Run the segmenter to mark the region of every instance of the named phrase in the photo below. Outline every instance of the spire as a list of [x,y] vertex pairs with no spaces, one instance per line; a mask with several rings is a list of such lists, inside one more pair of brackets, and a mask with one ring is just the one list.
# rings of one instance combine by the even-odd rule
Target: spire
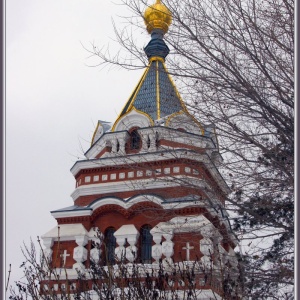
[[151,119],[152,123],[157,120],[179,113],[188,112],[168,72],[164,63],[166,57],[170,51],[163,39],[164,34],[167,32],[172,21],[171,13],[167,7],[162,4],[160,0],[156,0],[156,3],[148,7],[144,14],[144,19],[147,31],[151,34],[151,40],[145,48],[145,52],[149,60],[149,64],[138,84],[125,105],[121,113],[115,123],[112,130],[119,120],[133,109],[145,114]]

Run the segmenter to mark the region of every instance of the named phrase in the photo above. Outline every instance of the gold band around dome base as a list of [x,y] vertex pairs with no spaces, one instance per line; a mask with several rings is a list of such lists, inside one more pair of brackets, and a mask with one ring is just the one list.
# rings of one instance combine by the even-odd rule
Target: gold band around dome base
[[153,61],[158,61],[165,62],[164,58],[163,58],[159,56],[153,56],[149,58],[149,63]]

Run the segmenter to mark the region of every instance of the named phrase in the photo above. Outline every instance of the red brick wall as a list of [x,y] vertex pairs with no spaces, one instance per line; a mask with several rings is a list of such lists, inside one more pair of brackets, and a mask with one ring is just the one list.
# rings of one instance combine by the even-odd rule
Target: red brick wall
[[52,248],[53,252],[52,257],[52,266],[57,268],[61,268],[64,267],[63,264],[63,258],[62,256],[64,252],[65,249],[69,255],[66,258],[65,268],[72,268],[73,264],[77,262],[73,259],[73,249],[77,246],[78,246],[75,241],[62,241],[58,242],[54,242],[54,244]]

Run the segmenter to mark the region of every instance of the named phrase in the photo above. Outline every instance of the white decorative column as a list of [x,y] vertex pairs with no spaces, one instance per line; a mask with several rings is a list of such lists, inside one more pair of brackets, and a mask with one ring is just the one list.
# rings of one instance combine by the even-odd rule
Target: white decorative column
[[232,248],[230,246],[229,249],[228,254],[229,252],[228,258],[230,263],[233,268],[237,268],[238,266],[238,261],[236,255],[236,254]]
[[214,252],[214,250],[213,241],[208,237],[204,237],[204,238],[200,240],[200,251],[203,255],[200,260],[205,268],[205,269],[209,269],[212,267],[212,263],[211,256]]
[[156,261],[154,262],[158,263],[162,256],[162,244],[161,246],[162,234],[161,229],[157,227],[155,227],[149,232],[151,233],[153,237],[153,241],[155,242],[155,245],[152,246],[152,258]]
[[[125,256],[127,260],[131,263],[134,262],[137,256],[137,247],[135,246],[137,242],[139,235],[139,233],[135,226],[131,224],[127,225],[124,225],[119,228],[114,234],[115,238],[116,236],[116,241],[119,246],[115,249],[115,253],[117,256],[120,261]],[[129,246],[125,248],[126,241],[128,242]]]
[[163,234],[163,236],[166,240],[162,243],[162,253],[165,257],[164,262],[168,264],[172,264],[173,262],[172,257],[174,253],[174,243],[171,241],[173,237],[173,233],[171,230],[169,233]]
[[132,263],[136,260],[137,256],[137,252],[138,250],[136,246],[136,244],[139,234],[137,236],[137,234],[134,236],[128,236],[127,240],[129,244],[129,245],[126,249],[126,257],[129,262]]
[[118,142],[116,138],[114,137],[113,136],[111,142],[112,148],[111,153],[113,154],[117,153],[117,144]]
[[142,150],[143,152],[147,152],[148,150],[148,134],[146,133],[142,133],[140,134],[142,141]]
[[101,254],[102,252],[100,248],[96,247],[94,249],[93,247],[90,251],[90,259],[95,263],[99,263]]
[[210,238],[206,237],[200,240],[200,250],[203,255],[208,256],[212,255],[214,253],[214,249],[212,240]]
[[230,247],[229,248],[228,255],[228,259],[231,266],[230,271],[230,276],[233,280],[237,280],[239,275],[238,266],[239,263],[235,252],[233,251],[235,250]]
[[149,150],[151,151],[155,151],[156,149],[156,133],[152,131],[150,134],[149,132],[150,144]]
[[93,263],[99,263],[100,259],[100,256],[102,252],[101,247],[103,240],[103,236],[101,232],[97,231],[96,231],[92,228],[89,232],[89,236],[91,241],[94,246],[95,247],[90,250],[90,259],[91,259]]
[[52,256],[53,250],[51,249],[53,245],[54,241],[54,239],[52,238],[43,238],[43,243],[46,248],[43,251],[46,261],[44,263],[43,268],[46,269],[48,268],[48,264],[52,261]]
[[73,269],[85,269],[83,262],[87,260],[87,250],[84,246],[88,243],[88,238],[85,234],[84,236],[75,236],[75,239],[78,246],[74,248],[73,253],[73,259],[77,262],[73,265]]
[[122,155],[126,154],[125,153],[125,146],[126,142],[125,137],[125,136],[118,139],[119,145],[119,149],[118,153]]
[[116,242],[118,245],[119,246],[115,248],[115,254],[117,257],[120,262],[123,258],[124,260],[126,249],[125,247],[126,239],[124,236],[116,236]]
[[219,244],[218,246],[219,258],[219,263],[221,264],[221,268],[224,268],[228,262],[229,260],[227,251]]
[[[220,235],[219,233],[213,224],[209,222],[210,223],[203,224],[205,225],[200,228],[200,232],[203,237],[203,238],[200,242],[200,251],[201,251],[203,255],[200,260],[205,268],[205,269],[210,270],[216,266],[213,263],[211,255],[214,251],[214,244],[219,237]],[[211,250],[211,254],[210,253]]]

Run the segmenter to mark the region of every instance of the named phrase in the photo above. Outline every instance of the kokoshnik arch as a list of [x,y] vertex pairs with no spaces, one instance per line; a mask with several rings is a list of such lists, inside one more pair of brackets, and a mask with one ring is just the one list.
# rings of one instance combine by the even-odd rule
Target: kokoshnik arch
[[[105,265],[112,265],[122,258],[128,263],[145,264],[150,268],[156,268],[160,262],[171,264],[182,262],[189,263],[198,260],[206,267],[218,268],[221,262],[226,263],[232,268],[237,268],[237,261],[234,252],[237,242],[230,228],[225,207],[225,199],[229,189],[217,168],[222,160],[219,153],[216,133],[213,127],[201,124],[190,115],[175,86],[167,70],[165,62],[169,49],[163,38],[172,21],[171,13],[160,1],[147,8],[144,16],[147,30],[151,35],[151,40],[145,48],[145,52],[149,60],[148,66],[115,122],[98,121],[90,147],[85,154],[86,159],[77,161],[70,170],[76,181],[76,187],[72,194],[73,205],[50,212],[57,221],[57,226],[42,236],[46,255],[57,270],[62,270],[60,280],[77,278],[77,270],[88,270],[91,261]],[[199,299],[222,298],[214,284],[197,282],[196,288],[203,291]],[[57,282],[52,285],[41,283],[44,290],[51,288],[58,291]],[[97,231],[103,236],[100,247],[95,246]]]

